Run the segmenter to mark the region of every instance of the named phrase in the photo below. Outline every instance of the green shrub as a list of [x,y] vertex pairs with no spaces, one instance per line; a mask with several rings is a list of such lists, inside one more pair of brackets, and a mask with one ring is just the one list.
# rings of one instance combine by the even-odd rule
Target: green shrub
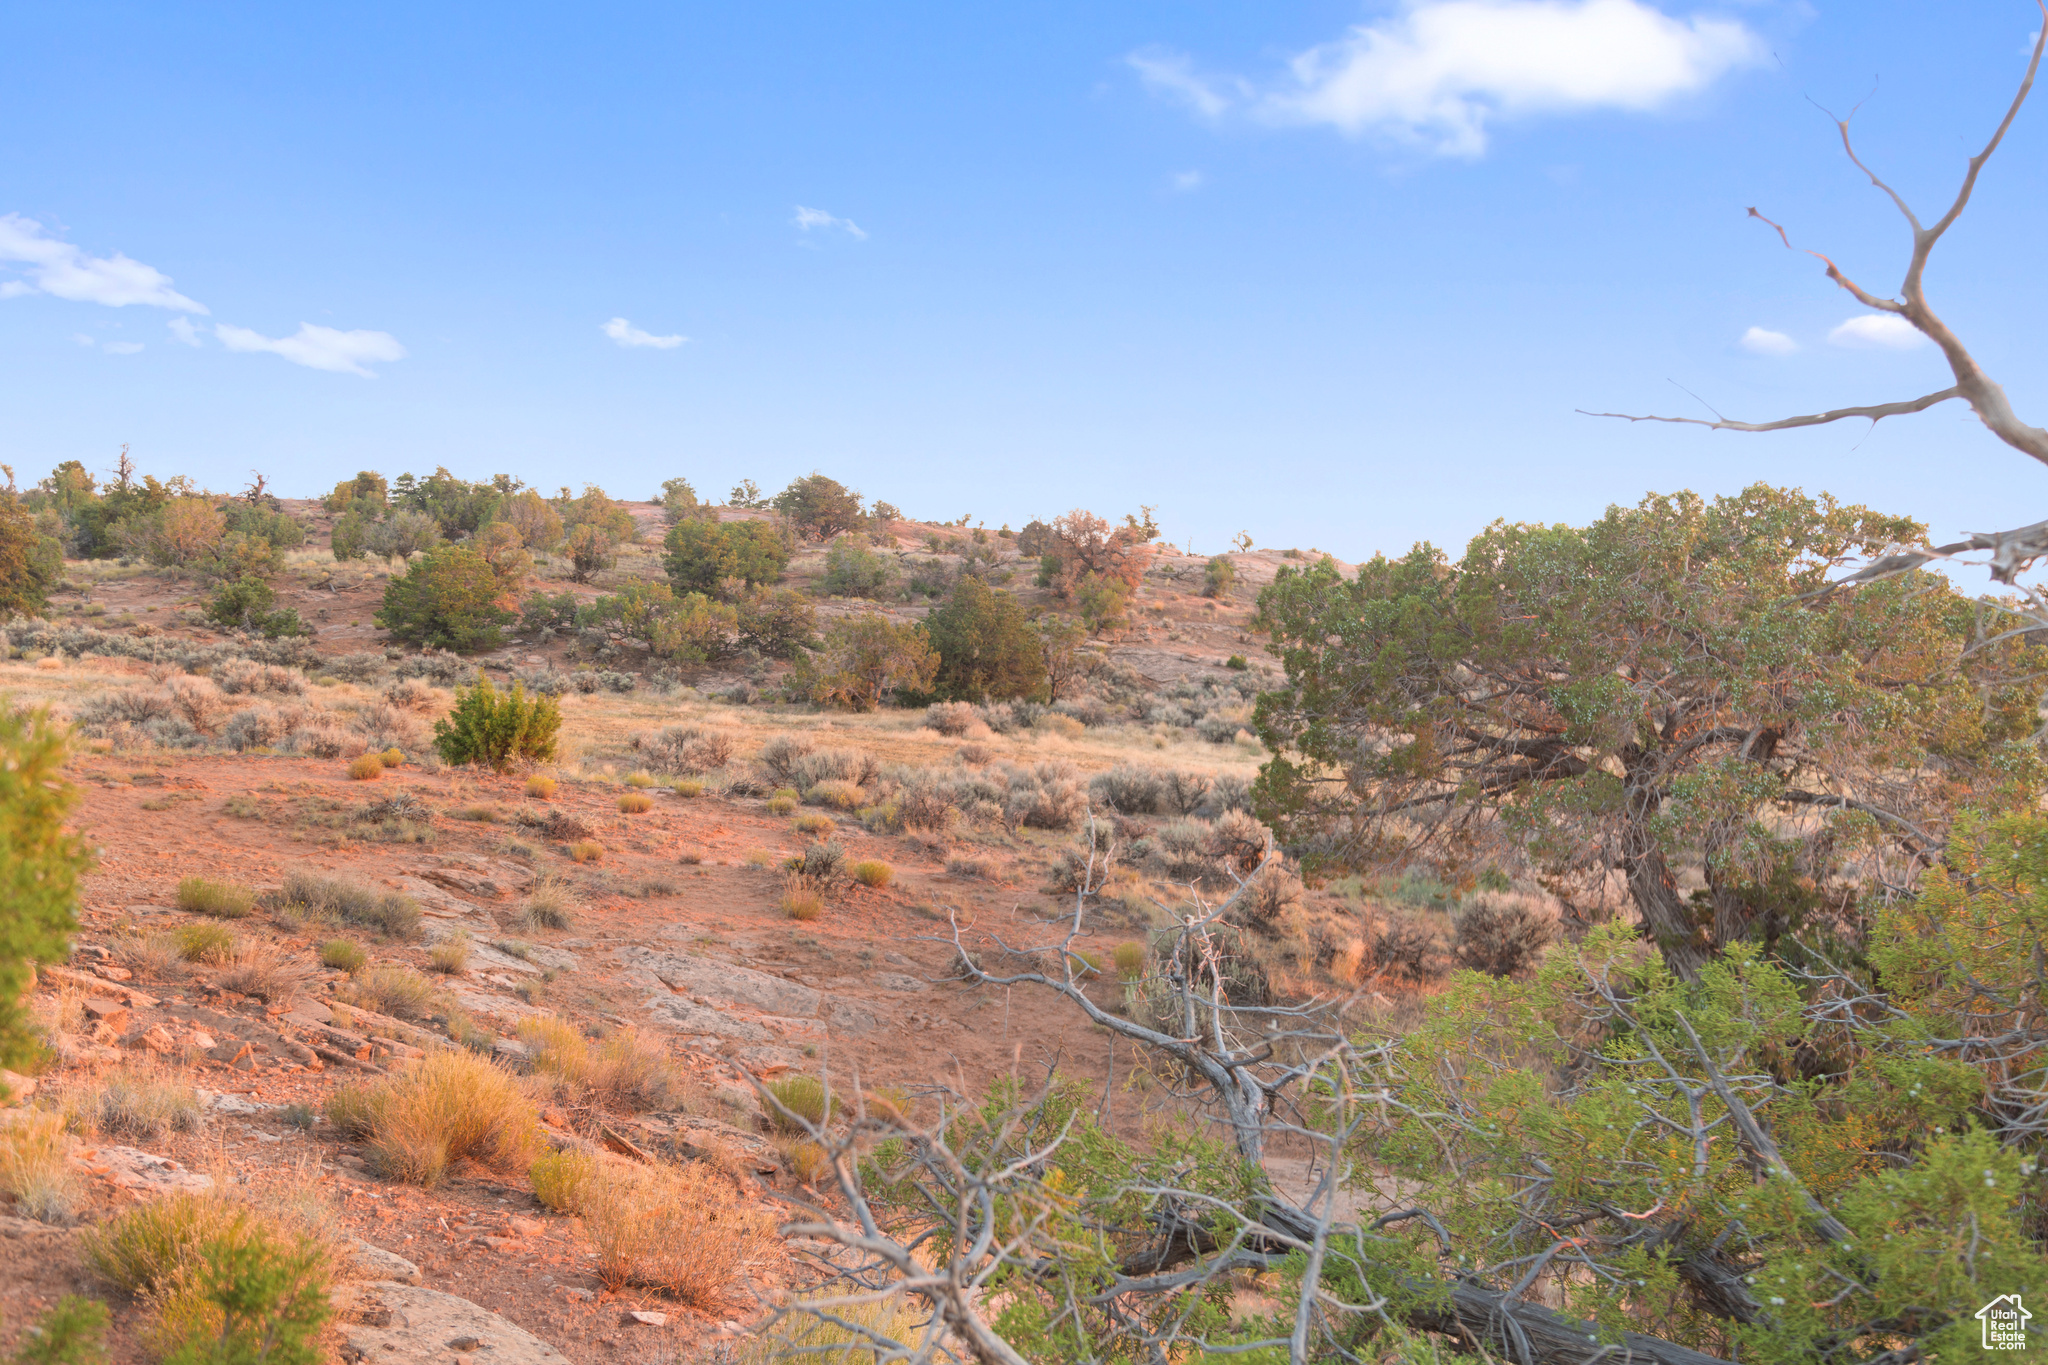
[[593,524],[583,524],[570,531],[563,550],[570,559],[572,570],[571,577],[577,582],[587,582],[598,573],[607,571],[615,566],[617,559],[615,543],[605,529]]
[[1246,657],[1242,655],[1231,655],[1226,661],[1225,667],[1237,671],[1245,671],[1249,669],[1249,663]]
[[418,1019],[426,1016],[435,1004],[436,988],[431,980],[411,968],[395,964],[382,964],[360,971],[337,989],[336,997],[344,1003],[397,1018]]
[[170,1195],[145,1204],[84,1235],[86,1260],[102,1278],[144,1302],[150,1315],[146,1333],[156,1355],[168,1365],[308,1365],[318,1359],[317,1335],[331,1313],[332,1254],[320,1240],[279,1220],[210,1193]]
[[716,591],[723,580],[737,578],[750,585],[772,583],[781,579],[791,552],[774,527],[765,521],[720,522],[692,519],[672,525],[665,539],[664,568],[677,593]]
[[252,574],[222,580],[213,590],[203,611],[207,619],[221,629],[259,633],[268,638],[308,636],[313,633],[303,622],[295,609],[276,610],[274,592],[266,581]]
[[768,813],[779,816],[790,814],[798,808],[799,800],[793,793],[778,793],[770,798],[766,805]]
[[104,1344],[104,1335],[110,1319],[109,1309],[102,1302],[73,1295],[66,1295],[40,1319],[34,1328],[24,1334],[11,1360],[11,1365],[103,1365],[108,1359]]
[[187,912],[204,914],[221,919],[236,919],[248,916],[254,908],[254,895],[246,888],[232,883],[199,877],[181,879],[176,892],[176,907]]
[[1226,556],[1219,555],[1211,558],[1205,566],[1205,579],[1204,592],[1207,597],[1219,599],[1227,597],[1234,582],[1236,570],[1232,561]]
[[[826,1089],[818,1078],[800,1075],[768,1082],[764,1085],[767,1093],[760,1101],[762,1112],[772,1126],[786,1133],[799,1133],[804,1131],[799,1119],[818,1126],[826,1120]],[[778,1104],[790,1113],[784,1114],[777,1109]]]
[[448,717],[434,724],[434,743],[443,761],[452,764],[473,764],[503,770],[516,761],[549,762],[555,759],[561,718],[558,700],[542,694],[529,699],[517,682],[507,694],[499,694],[480,670],[475,686],[457,692],[455,705]]
[[412,562],[406,573],[390,580],[375,622],[398,640],[415,645],[462,651],[496,648],[501,642],[501,628],[517,618],[497,603],[502,589],[495,569],[482,554],[463,546],[451,545],[427,551]]
[[38,615],[47,604],[47,593],[63,576],[63,553],[59,542],[44,533],[11,495],[0,494],[0,623],[16,615]]
[[25,712],[0,702],[0,905],[6,908],[0,916],[0,1068],[25,1069],[42,1046],[25,1009],[34,961],[62,962],[69,956],[79,878],[91,864],[82,839],[65,827],[77,790],[62,778],[67,753],[63,730],[44,711]]
[[864,524],[861,494],[816,471],[809,475],[797,478],[771,500],[770,506],[782,513],[796,533],[808,539],[821,541]]
[[893,576],[893,564],[887,557],[873,552],[865,535],[844,535],[833,542],[826,554],[826,566],[822,586],[828,594],[841,596],[880,597]]
[[1030,627],[1022,605],[1009,593],[994,590],[977,577],[967,576],[958,581],[948,601],[928,614],[924,624],[932,648],[939,655],[939,666],[930,690],[933,696],[948,700],[983,702],[1043,697],[1047,673],[1038,637]]

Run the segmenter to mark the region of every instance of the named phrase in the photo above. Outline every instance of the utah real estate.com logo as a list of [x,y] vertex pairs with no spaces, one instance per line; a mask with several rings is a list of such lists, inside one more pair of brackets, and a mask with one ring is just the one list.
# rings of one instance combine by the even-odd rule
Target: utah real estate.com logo
[[1986,1350],[2024,1351],[2027,1347],[2026,1326],[2032,1315],[2023,1305],[2019,1294],[2010,1294],[1997,1297],[1974,1314],[1982,1326],[1982,1347]]

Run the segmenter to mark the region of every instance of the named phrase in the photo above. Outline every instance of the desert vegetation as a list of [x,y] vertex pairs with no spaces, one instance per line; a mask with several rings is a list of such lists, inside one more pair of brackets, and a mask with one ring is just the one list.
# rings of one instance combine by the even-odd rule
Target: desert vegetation
[[[1966,1355],[1980,1306],[2034,1290],[2042,1270],[2044,894],[2043,597],[2022,575],[2048,546],[2039,526],[1937,547],[1914,516],[1779,487],[1644,496],[1579,525],[1496,522],[1454,554],[1425,545],[1351,565],[1313,551],[1198,553],[1161,543],[1153,510],[919,521],[819,471],[712,503],[679,474],[645,501],[494,476],[362,472],[309,499],[138,472],[125,454],[105,478],[70,461],[0,502],[0,1191],[14,1243],[60,1227],[64,1271],[125,1311],[70,1297],[38,1310],[50,1359],[90,1359],[109,1329],[153,1359],[312,1360],[350,1275],[350,1239],[398,1227],[435,1275],[530,1289],[546,1263],[588,1344],[674,1314],[709,1333],[754,1313],[731,1359],[1130,1361],[1915,1362]],[[1999,141],[1991,140],[1947,216],[1915,231],[1901,300],[1833,280],[1938,343],[1957,384],[1921,400],[1722,428],[1759,432],[1966,401],[2009,448],[2048,454],[1927,301],[1921,273]],[[344,1191],[259,1198],[294,1173]],[[1991,554],[1990,590],[1958,565]]]

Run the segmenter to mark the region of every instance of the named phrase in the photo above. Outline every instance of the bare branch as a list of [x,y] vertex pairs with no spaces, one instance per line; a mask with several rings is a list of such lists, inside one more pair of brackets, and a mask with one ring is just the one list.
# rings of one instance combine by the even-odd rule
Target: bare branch
[[1953,387],[1912,400],[1845,408],[1759,423],[1719,419],[1711,421],[1705,419],[1576,410],[1582,415],[1626,420],[1633,423],[1644,421],[1702,426],[1709,429],[1748,432],[1766,432],[1821,425],[1852,418],[1865,418],[1874,423],[1886,417],[1917,413],[1949,399],[1964,396],[1960,387]]

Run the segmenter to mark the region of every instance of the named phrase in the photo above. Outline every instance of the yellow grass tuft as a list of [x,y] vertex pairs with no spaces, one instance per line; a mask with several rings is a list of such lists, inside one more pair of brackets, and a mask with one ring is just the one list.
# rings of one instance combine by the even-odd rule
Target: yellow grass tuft
[[538,1119],[535,1107],[520,1079],[489,1061],[466,1050],[436,1051],[411,1063],[405,1070],[375,1085],[362,1102],[367,1152],[372,1166],[388,1178],[419,1185],[435,1185],[452,1163],[466,1160],[500,1172],[523,1174],[535,1155]]
[[645,791],[632,791],[619,795],[618,807],[622,813],[633,814],[645,813],[653,807],[653,798]]
[[537,774],[527,778],[525,785],[525,794],[531,798],[543,800],[551,799],[556,792],[557,784],[554,778]]
[[870,859],[858,861],[852,864],[849,870],[853,879],[862,885],[872,888],[879,888],[889,885],[893,877],[893,870],[890,865],[883,861]]
[[254,894],[247,888],[233,883],[200,877],[190,877],[180,881],[176,893],[177,908],[188,912],[204,914],[221,919],[236,919],[248,916],[254,909]]
[[773,1246],[773,1219],[741,1196],[731,1182],[702,1162],[683,1167],[607,1165],[599,1167],[581,1193],[583,1225],[598,1254],[598,1277],[613,1290],[636,1286],[657,1289],[700,1308],[718,1307],[728,1287]]
[[385,767],[380,754],[364,754],[352,760],[347,767],[348,776],[353,780],[374,780],[381,778]]

